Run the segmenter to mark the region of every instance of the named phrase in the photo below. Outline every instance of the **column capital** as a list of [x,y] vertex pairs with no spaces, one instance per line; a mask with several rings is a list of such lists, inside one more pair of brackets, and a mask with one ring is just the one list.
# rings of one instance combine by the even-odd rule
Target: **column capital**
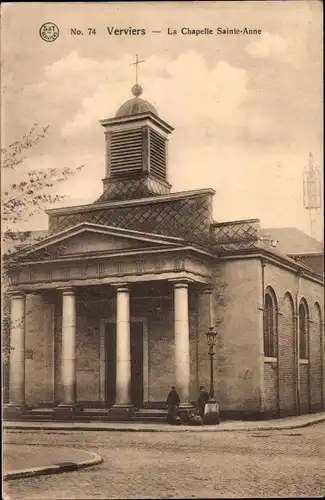
[[174,288],[188,288],[189,285],[195,282],[194,281],[194,280],[187,278],[172,278],[167,281],[171,282],[174,286]]
[[115,291],[117,292],[130,292],[130,284],[126,282],[122,282],[120,283],[114,283],[110,285],[117,290]]
[[201,294],[207,294],[211,295],[213,293],[214,289],[214,285],[212,284],[207,284],[200,287],[199,292]]
[[75,295],[75,287],[69,286],[65,287],[61,287],[56,289],[61,292],[62,292],[63,295]]
[[13,290],[9,291],[9,294],[12,299],[17,299],[21,298],[21,299],[26,297],[26,293],[22,290]]

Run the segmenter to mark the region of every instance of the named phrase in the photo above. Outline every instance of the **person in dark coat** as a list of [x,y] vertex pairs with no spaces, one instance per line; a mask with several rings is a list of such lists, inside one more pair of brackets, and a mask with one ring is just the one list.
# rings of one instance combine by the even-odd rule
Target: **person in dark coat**
[[199,396],[197,402],[197,407],[198,413],[203,419],[204,414],[205,404],[210,398],[210,396],[209,394],[206,390],[204,386],[201,386]]
[[168,395],[166,403],[168,410],[167,420],[172,420],[176,417],[178,416],[178,411],[177,411],[180,404],[180,399],[178,394],[175,388],[175,386],[171,386],[171,390]]

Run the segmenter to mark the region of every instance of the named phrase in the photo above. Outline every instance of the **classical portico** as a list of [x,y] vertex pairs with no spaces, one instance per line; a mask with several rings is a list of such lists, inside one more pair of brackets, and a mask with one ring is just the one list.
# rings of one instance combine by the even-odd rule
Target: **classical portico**
[[[11,308],[10,407],[24,408],[25,404],[55,408],[58,413],[71,412],[83,406],[98,406],[117,413],[132,411],[134,407],[164,405],[171,384],[176,386],[181,398],[181,407],[186,411],[196,399],[199,381],[199,366],[203,350],[201,345],[208,323],[205,306],[201,315],[199,310],[203,303],[200,296],[206,286],[212,284],[217,254],[210,244],[211,234],[213,190],[209,189],[170,194],[171,186],[168,181],[168,138],[174,128],[160,118],[155,107],[141,97],[142,89],[137,83],[132,89],[133,96],[117,110],[115,116],[100,121],[105,133],[105,172],[102,195],[93,204],[49,210],[49,232],[46,238],[18,251],[8,261],[12,295]],[[29,303],[38,304],[36,312]]]
[[[96,345],[99,389],[98,397],[93,398],[91,405],[118,411],[132,411],[134,407],[162,403],[170,385],[177,385],[181,399],[181,408],[191,408],[198,381],[191,381],[191,349],[193,362],[196,339],[190,339],[190,320],[195,336],[198,313],[199,297],[204,294],[211,279],[211,272],[208,265],[212,255],[193,245],[187,245],[181,238],[165,237],[85,223],[43,240],[21,255],[19,269],[12,270],[11,323],[11,359],[10,406],[22,409],[25,405],[25,366],[26,360],[25,345],[26,301],[30,295],[40,298],[44,344],[44,390],[39,390],[44,396],[38,404],[51,406],[62,412],[80,407],[79,389],[78,382],[87,372],[76,368],[84,361],[78,359],[78,349],[87,344]],[[172,372],[166,378],[166,384],[156,386],[155,375],[154,356],[161,357],[161,377],[164,375],[165,353],[157,347],[155,338],[161,335],[172,352]],[[87,381],[89,390],[98,385],[95,379]],[[85,328],[80,321],[88,324],[89,341],[85,337]],[[166,326],[160,321],[164,314]],[[93,311],[100,306],[99,314]],[[155,392],[160,396],[155,402]],[[90,250],[93,244],[97,251]],[[191,311],[188,305],[191,298]],[[168,358],[165,365],[170,366]]]

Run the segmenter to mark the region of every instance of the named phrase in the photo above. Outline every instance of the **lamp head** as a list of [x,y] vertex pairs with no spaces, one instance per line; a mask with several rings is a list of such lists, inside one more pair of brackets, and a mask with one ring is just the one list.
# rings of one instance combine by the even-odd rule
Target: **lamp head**
[[207,343],[209,347],[213,347],[215,346],[217,333],[214,329],[213,327],[209,327],[208,333],[207,331],[206,333],[207,339]]

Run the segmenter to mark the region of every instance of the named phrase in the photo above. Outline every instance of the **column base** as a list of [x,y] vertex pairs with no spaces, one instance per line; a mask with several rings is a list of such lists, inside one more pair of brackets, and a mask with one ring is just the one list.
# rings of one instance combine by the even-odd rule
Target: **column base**
[[189,403],[180,403],[179,407],[178,408],[178,414],[181,420],[181,422],[186,424],[188,422],[189,418],[189,413],[193,412],[193,411],[195,408],[193,404]]
[[58,404],[53,401],[42,401],[37,404],[38,409],[39,408],[55,408],[57,405]]
[[134,405],[130,403],[131,404],[125,403],[127,404],[114,404],[111,408],[111,410],[115,410],[113,409],[119,410],[121,409],[127,411],[132,411],[136,408],[135,407]]
[[180,403],[179,408],[181,410],[192,410],[194,409],[194,405],[191,403]]
[[135,406],[131,404],[115,404],[109,409],[109,413],[119,418],[123,419],[131,416],[136,410]]
[[27,404],[9,403],[8,403],[3,406],[3,418],[4,420],[8,420],[15,419],[16,420],[24,417],[29,408]]
[[61,403],[53,409],[53,419],[56,420],[69,420],[73,419],[77,411],[80,410],[80,406],[77,403],[73,404],[69,404]]

